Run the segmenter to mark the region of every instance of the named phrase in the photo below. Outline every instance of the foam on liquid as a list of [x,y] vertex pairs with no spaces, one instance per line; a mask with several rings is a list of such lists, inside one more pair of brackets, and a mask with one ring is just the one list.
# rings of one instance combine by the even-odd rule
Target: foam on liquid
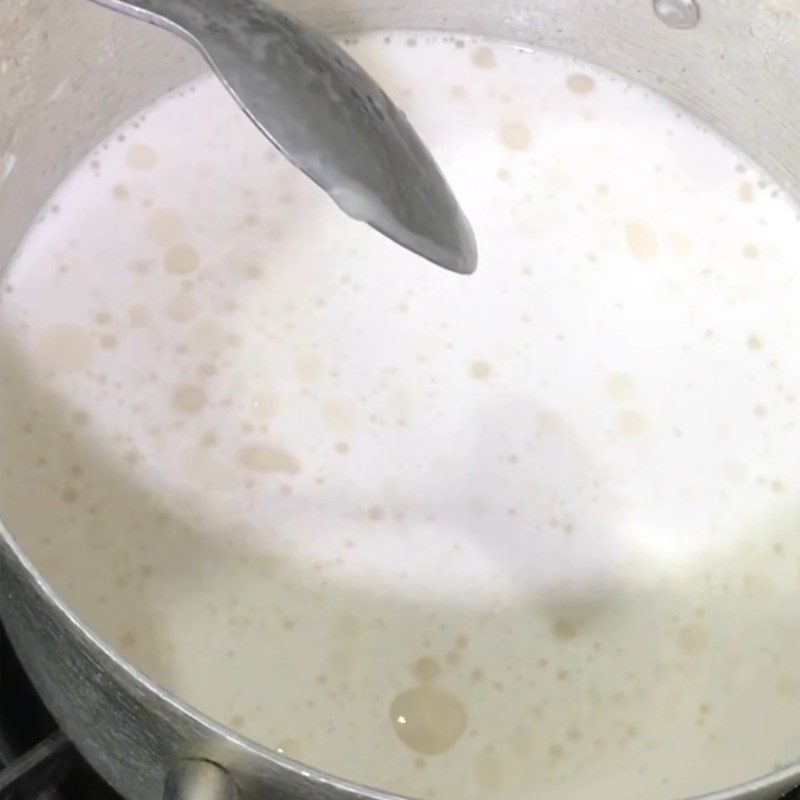
[[800,758],[800,570],[798,413],[800,332],[800,231],[794,207],[742,156],[655,96],[586,65],[480,40],[376,33],[348,46],[409,113],[444,168],[477,231],[481,269],[467,280],[436,269],[347,218],[268,146],[215,81],[207,78],[161,101],[96,149],[60,188],[8,273],[2,304],[0,434],[3,444],[0,511],[48,580],[93,627],[138,666],[197,707],[263,744],[345,777],[424,798],[667,798],[720,788]]

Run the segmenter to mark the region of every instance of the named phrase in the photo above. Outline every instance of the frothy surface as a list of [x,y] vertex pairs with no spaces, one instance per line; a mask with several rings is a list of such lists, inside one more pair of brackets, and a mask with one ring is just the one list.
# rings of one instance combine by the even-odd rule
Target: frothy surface
[[479,273],[467,280],[437,270],[341,215],[324,195],[280,160],[212,79],[163,100],[97,149],[64,184],[19,253],[4,286],[1,363],[2,515],[50,582],[85,619],[135,663],[194,705],[259,741],[346,777],[425,798],[660,798],[701,792],[755,776],[800,756],[800,560],[798,447],[800,232],[795,209],[749,162],[656,97],[588,66],[491,42],[407,34],[374,34],[349,47],[406,109],[443,166],[475,227],[482,250]]

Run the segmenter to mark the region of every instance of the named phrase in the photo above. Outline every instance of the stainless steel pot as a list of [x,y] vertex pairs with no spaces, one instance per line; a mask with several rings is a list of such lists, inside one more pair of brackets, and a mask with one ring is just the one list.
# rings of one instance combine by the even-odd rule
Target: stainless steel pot
[[[696,0],[590,0],[295,0],[292,11],[333,31],[386,27],[467,31],[558,49],[604,66],[671,97],[744,149],[800,200],[800,8],[795,0]],[[390,797],[305,768],[240,737],[181,703],[133,669],[94,635],[46,585],[8,531],[0,527],[0,614],[26,668],[56,719],[98,771],[128,800],[152,800],[163,795],[192,798],[260,797]],[[0,266],[7,263],[23,234],[52,190],[83,154],[146,103],[204,69],[195,53],[176,38],[101,10],[82,0],[0,0]],[[773,798],[800,782],[800,763],[770,775],[712,795],[708,798]]]

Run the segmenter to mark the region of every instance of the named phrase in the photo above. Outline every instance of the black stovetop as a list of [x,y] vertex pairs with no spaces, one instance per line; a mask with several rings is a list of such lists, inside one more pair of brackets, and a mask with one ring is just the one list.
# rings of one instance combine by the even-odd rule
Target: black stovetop
[[12,648],[4,630],[0,624],[0,800],[123,800],[88,765],[76,752],[65,736],[60,732],[27,677]]

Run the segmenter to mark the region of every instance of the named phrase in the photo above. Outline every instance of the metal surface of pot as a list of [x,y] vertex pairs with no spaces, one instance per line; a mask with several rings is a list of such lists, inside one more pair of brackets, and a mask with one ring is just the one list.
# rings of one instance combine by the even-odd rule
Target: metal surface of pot
[[[296,0],[290,10],[332,31],[384,28],[434,29],[482,34],[559,50],[596,63],[650,87],[680,103],[753,157],[796,198],[800,197],[800,14],[793,0],[614,0],[349,0]],[[0,613],[29,674],[60,724],[100,773],[129,800],[154,800],[168,787],[170,797],[189,797],[180,776],[191,781],[199,797],[231,796],[235,789],[203,762],[218,763],[229,772],[239,797],[391,797],[314,771],[249,742],[182,704],[121,660],[71,613],[38,575],[8,531],[0,528]],[[178,39],[76,0],[0,0],[0,265],[5,265],[49,194],[83,154],[142,106],[204,69],[195,53]],[[772,798],[800,783],[800,763],[736,788],[722,788],[713,798]]]

